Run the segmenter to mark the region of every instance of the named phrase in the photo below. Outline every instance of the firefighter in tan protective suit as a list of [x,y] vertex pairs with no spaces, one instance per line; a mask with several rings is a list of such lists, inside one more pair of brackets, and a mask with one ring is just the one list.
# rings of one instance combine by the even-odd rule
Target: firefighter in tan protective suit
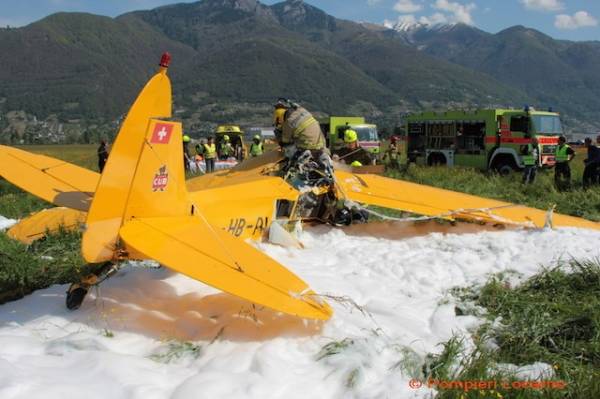
[[295,153],[304,153],[307,149],[312,153],[314,157],[318,157],[322,152],[326,151],[326,141],[318,122],[309,111],[297,104],[289,101],[280,99],[276,105],[275,118],[282,114],[281,110],[285,109],[283,116],[283,120],[278,119],[274,120],[276,128],[280,125],[280,131],[278,132],[278,139],[288,158],[292,158]]
[[328,174],[332,174],[332,165],[326,145],[325,137],[322,132],[319,123],[308,110],[298,104],[286,99],[279,99],[275,105],[274,119],[275,133],[281,147],[287,160],[287,165],[284,169],[284,171],[295,168],[311,160],[315,161],[323,170],[329,170]]

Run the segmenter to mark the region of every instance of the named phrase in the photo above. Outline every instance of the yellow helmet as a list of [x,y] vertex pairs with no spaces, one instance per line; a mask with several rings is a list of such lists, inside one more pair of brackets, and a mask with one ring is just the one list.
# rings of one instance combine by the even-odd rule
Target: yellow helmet
[[183,142],[188,143],[186,142],[190,142],[190,137],[188,135],[184,135],[183,138]]
[[256,140],[260,140],[261,138],[261,136],[259,135],[255,135],[253,138]]
[[355,162],[354,160],[351,164],[352,167],[359,167],[363,166],[362,163],[356,160]]
[[352,143],[358,140],[358,137],[357,132],[351,129],[347,129],[344,134],[344,142],[347,143]]
[[284,115],[286,111],[286,108],[275,108],[273,115],[273,125],[276,127],[280,127],[284,120]]
[[227,135],[224,135],[223,138],[224,141],[229,141],[230,139],[231,138]]

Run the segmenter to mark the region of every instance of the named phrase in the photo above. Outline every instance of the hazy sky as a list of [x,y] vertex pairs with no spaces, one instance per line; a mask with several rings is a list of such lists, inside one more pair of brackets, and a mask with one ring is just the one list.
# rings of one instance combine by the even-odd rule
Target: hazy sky
[[[513,25],[523,25],[537,29],[556,38],[576,40],[600,40],[600,0],[307,0],[306,2],[318,7],[339,18],[380,23],[394,23],[398,21],[445,22],[464,22],[490,32],[496,32]],[[22,26],[59,11],[81,11],[110,16],[116,16],[128,11],[151,8],[183,1],[171,0],[0,0],[0,25]],[[278,0],[263,0],[267,4],[275,4]]]

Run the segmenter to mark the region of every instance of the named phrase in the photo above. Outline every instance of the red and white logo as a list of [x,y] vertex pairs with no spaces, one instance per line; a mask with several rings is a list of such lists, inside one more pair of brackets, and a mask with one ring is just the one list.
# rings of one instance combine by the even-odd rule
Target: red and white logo
[[154,128],[154,129],[150,143],[155,144],[168,144],[173,130],[173,125],[169,124],[161,123],[157,123]]
[[164,165],[160,167],[158,171],[155,175],[153,179],[152,185],[152,189],[154,192],[159,191],[164,191],[167,186],[169,177],[166,165]]

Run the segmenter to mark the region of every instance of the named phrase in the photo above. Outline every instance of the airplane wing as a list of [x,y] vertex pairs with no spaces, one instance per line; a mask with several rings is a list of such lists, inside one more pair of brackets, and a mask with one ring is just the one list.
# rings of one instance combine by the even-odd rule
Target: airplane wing
[[86,211],[89,207],[100,176],[98,173],[89,170],[51,157],[31,153],[12,147],[0,146],[0,176],[24,190],[40,198],[58,206],[62,206],[82,211]]
[[225,231],[213,228],[199,216],[181,216],[175,217],[136,218],[127,221],[120,229],[120,236],[127,245],[175,271],[179,272],[223,291],[228,292],[252,302],[289,314],[305,318],[327,320],[333,313],[327,304],[319,300],[303,281],[274,260],[243,241],[235,238]]
[[43,237],[49,232],[55,232],[62,228],[70,230],[76,229],[85,222],[86,214],[85,212],[63,207],[57,207],[43,210],[33,214],[11,227],[7,232],[8,236],[23,243],[28,244]]
[[[358,175],[341,171],[336,171],[336,179],[343,193],[349,199],[359,203],[379,206],[427,216],[444,216],[448,218],[454,218],[495,223],[521,225],[540,228],[545,226],[549,212],[533,208],[432,187],[384,177],[375,175]],[[553,214],[552,221],[554,227],[577,227],[600,230],[600,224],[580,218],[558,214]]]

